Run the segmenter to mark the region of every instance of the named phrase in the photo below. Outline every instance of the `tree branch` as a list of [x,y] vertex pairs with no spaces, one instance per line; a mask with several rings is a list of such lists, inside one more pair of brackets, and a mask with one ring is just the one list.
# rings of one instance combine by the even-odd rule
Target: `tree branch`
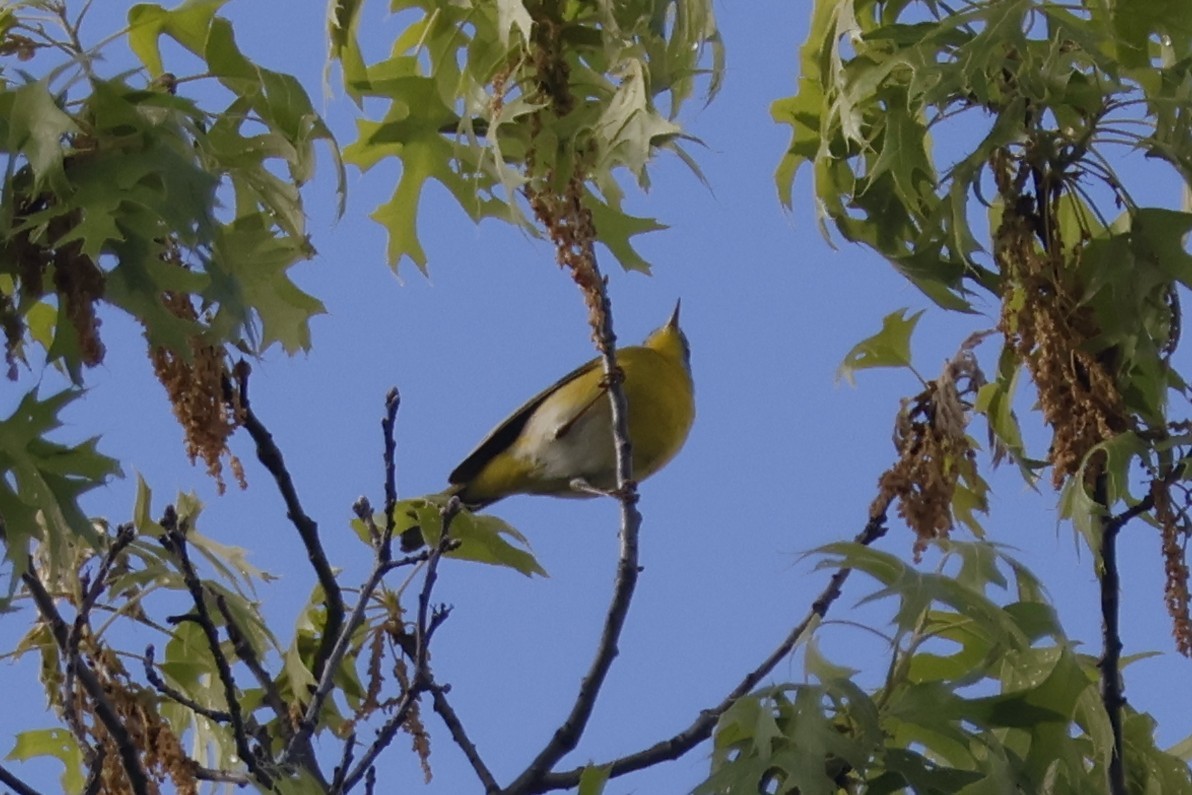
[[[1124,761],[1124,742],[1122,722],[1122,708],[1125,704],[1124,691],[1120,668],[1121,642],[1119,628],[1119,608],[1120,580],[1117,564],[1116,541],[1123,522],[1113,521],[1107,514],[1101,517],[1101,552],[1102,569],[1099,574],[1103,653],[1098,663],[1101,682],[1101,699],[1108,715],[1113,738],[1113,749],[1106,772],[1109,795],[1127,795]],[[1096,475],[1093,499],[1101,507],[1108,509],[1108,488],[1105,473]]]
[[446,695],[450,686],[434,684],[429,687],[432,696],[434,709],[447,728],[453,740],[462,751],[483,785],[486,793],[499,793],[500,788],[493,775],[482,759],[475,745],[469,737],[461,721],[447,699]]
[[418,553],[395,561],[383,562],[378,560],[367,581],[361,586],[358,600],[352,612],[343,626],[329,657],[322,676],[318,681],[301,719],[297,730],[287,745],[278,762],[282,764],[293,757],[297,749],[308,742],[314,731],[326,700],[334,690],[336,673],[351,644],[355,632],[364,621],[365,613],[372,596],[387,573],[397,568],[428,560],[435,550],[425,549]]
[[[689,726],[673,736],[642,750],[598,765],[609,769],[610,778],[619,776],[679,758],[710,737],[720,717],[738,700],[754,689],[774,668],[780,662],[787,657],[813,624],[823,619],[831,606],[840,596],[843,585],[851,573],[851,569],[846,567],[837,570],[812,605],[806,616],[793,628],[779,645],[737,684],[721,702],[712,708],[701,711],[699,715]],[[577,787],[585,767],[543,775],[524,793],[540,793]],[[884,536],[887,530],[885,523],[890,502],[888,498],[869,520],[863,530],[854,538],[854,542],[867,546]]]
[[[258,459],[271,475],[285,503],[288,517],[298,532],[323,592],[327,611],[326,620],[312,666],[312,674],[316,680],[320,678],[344,620],[345,611],[341,589],[321,544],[317,523],[305,513],[281,452],[275,443],[271,434],[252,410],[248,395],[248,365],[242,361],[235,370],[238,387],[238,404],[244,427],[255,442]],[[225,396],[230,402],[233,394],[231,380],[224,378]]]
[[[136,744],[106,695],[102,684],[83,658],[77,647],[72,649],[69,643],[71,632],[56,607],[52,598],[37,575],[34,562],[31,558],[27,564],[27,570],[22,576],[22,581],[29,590],[38,611],[46,622],[60,650],[66,659],[68,668],[73,672],[94,704],[95,714],[111,737],[121,758],[121,763],[134,795],[146,795],[149,791],[148,778],[141,764]],[[72,693],[64,693],[64,701],[72,700]]]
[[419,596],[419,604],[415,627],[414,669],[409,687],[402,697],[395,711],[378,731],[377,736],[348,772],[340,772],[330,791],[334,793],[346,793],[362,781],[366,780],[366,792],[369,788],[367,781],[376,759],[384,749],[389,746],[423,692],[432,689],[435,685],[429,666],[429,645],[434,633],[451,612],[445,607],[431,609],[431,595],[437,579],[437,568],[444,554],[454,546],[454,540],[450,536],[450,525],[462,506],[458,498],[452,497],[442,511],[442,533],[438,543],[428,552],[427,569]]
[[1134,519],[1153,510],[1156,506],[1154,487],[1156,485],[1167,488],[1179,481],[1184,475],[1189,462],[1187,459],[1181,459],[1169,468],[1163,476],[1152,480],[1152,487],[1145,496],[1136,503],[1118,514],[1106,517],[1106,526],[1113,526],[1115,530],[1119,530]]
[[185,522],[180,522],[173,505],[168,505],[159,523],[165,531],[160,541],[164,548],[174,556],[194,607],[194,612],[167,619],[172,623],[191,621],[197,624],[203,634],[215,664],[227,706],[235,745],[241,760],[267,785],[270,781],[270,776],[255,767],[256,756],[251,750],[231,665],[220,646],[218,631],[206,603],[205,588],[189,558]]
[[638,494],[632,471],[632,447],[628,431],[628,406],[623,387],[624,374],[617,364],[611,305],[603,279],[600,275],[591,241],[586,241],[578,263],[573,265],[573,277],[584,292],[589,306],[593,335],[599,351],[611,409],[613,442],[616,455],[616,497],[620,504],[619,554],[613,591],[594,658],[580,684],[579,690],[570,712],[546,745],[507,789],[510,794],[533,791],[535,784],[551,771],[560,759],[576,747],[587,725],[600,691],[618,651],[618,643],[629,609],[639,573],[638,541],[642,518],[637,508]]
[[143,660],[143,665],[146,678],[159,693],[200,715],[216,723],[231,723],[231,716],[229,712],[207,708],[168,685],[158,674],[154,668],[155,649],[153,645],[147,645]]
[[214,596],[214,603],[224,622],[226,634],[236,656],[247,667],[262,690],[264,703],[269,706],[279,720],[279,725],[284,738],[291,734],[289,712],[273,679],[261,662],[257,653],[240,627],[231,611],[223,594],[216,592]]
[[384,445],[383,456],[385,471],[384,491],[385,495],[384,509],[385,521],[385,530],[379,541],[378,549],[380,561],[387,562],[392,558],[392,539],[396,524],[394,512],[397,499],[396,478],[396,446],[394,429],[397,412],[400,406],[400,394],[395,386],[387,393],[385,403],[386,411],[382,424]]
[[[376,530],[372,515],[372,508],[367,498],[362,496],[354,505],[353,509],[358,518],[368,525],[376,554],[374,568],[358,593],[358,600],[339,633],[301,719],[297,731],[286,746],[280,758],[283,764],[302,746],[309,743],[324,705],[335,686],[335,676],[357,630],[364,621],[367,607],[385,575],[397,568],[429,561],[434,550],[426,549],[392,562],[392,539],[395,523],[393,512],[396,501],[395,453],[396,449],[394,430],[396,414],[400,405],[400,395],[394,387],[387,394],[385,403],[386,411],[382,424],[384,443],[386,527],[383,533]],[[353,735],[346,743],[341,761],[334,775],[333,788],[342,785],[352,758]]]
[[11,789],[13,795],[41,795],[43,794],[31,787],[0,764],[0,783]]

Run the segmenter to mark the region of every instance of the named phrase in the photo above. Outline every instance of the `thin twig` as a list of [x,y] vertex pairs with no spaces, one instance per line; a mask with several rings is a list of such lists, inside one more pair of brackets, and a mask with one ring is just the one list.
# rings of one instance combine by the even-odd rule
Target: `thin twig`
[[354,755],[354,751],[357,739],[356,733],[352,731],[345,740],[343,750],[341,754],[341,759],[334,769],[329,792],[334,793],[342,792],[344,779],[350,768]]
[[290,726],[288,709],[271,675],[265,669],[256,651],[248,640],[246,633],[242,631],[230,609],[223,594],[216,592],[214,596],[214,603],[224,622],[225,631],[236,656],[249,670],[262,690],[264,703],[269,706],[277,718],[284,738],[290,736]]
[[[271,475],[285,503],[288,517],[298,532],[324,594],[326,615],[319,646],[315,654],[311,669],[315,680],[320,679],[343,622],[345,610],[341,590],[333,569],[321,544],[317,523],[305,513],[281,452],[273,439],[272,435],[252,410],[248,394],[248,366],[242,363],[235,368],[238,387],[238,406],[242,416],[243,426],[255,442],[258,459]],[[225,397],[232,401],[232,383],[226,377],[224,381]]]
[[185,521],[179,521],[174,506],[168,505],[159,523],[165,531],[160,541],[164,548],[174,556],[194,607],[193,612],[167,619],[172,623],[190,621],[198,625],[204,637],[215,664],[227,706],[235,745],[240,758],[250,767],[263,783],[269,783],[270,777],[255,767],[256,756],[251,751],[236,685],[230,663],[222,649],[217,629],[206,603],[206,590],[189,557]]
[[96,603],[108,586],[107,578],[117,558],[135,539],[135,528],[131,525],[125,524],[119,526],[110,547],[105,553],[90,585],[87,589],[81,602],[73,625],[69,642],[76,649],[81,641],[84,629],[88,626],[90,614]]
[[409,687],[402,696],[395,711],[378,731],[376,737],[347,774],[343,775],[340,787],[331,792],[348,792],[369,775],[379,754],[390,745],[422,693],[434,688],[434,680],[429,668],[429,644],[436,630],[446,619],[450,611],[445,606],[431,609],[431,597],[437,578],[438,565],[444,554],[454,546],[454,540],[449,536],[451,523],[462,507],[458,497],[452,497],[441,511],[442,533],[438,543],[428,552],[427,567],[419,597],[419,604],[415,628],[414,670]]
[[[396,478],[394,425],[401,398],[394,387],[386,396],[386,412],[382,422],[384,445],[386,509],[386,527],[383,534],[378,532],[373,521],[371,505],[366,497],[361,497],[353,507],[356,514],[369,527],[376,551],[376,562],[367,580],[359,589],[357,603],[341,628],[329,655],[322,674],[313,691],[295,734],[291,739],[281,757],[283,764],[303,743],[308,745],[327,698],[335,688],[335,676],[350,647],[357,630],[364,623],[366,610],[385,576],[394,569],[430,560],[433,550],[426,549],[396,561],[391,560],[392,550],[391,542],[395,523],[392,515],[396,497]],[[333,774],[332,792],[342,787],[351,761],[355,735],[346,742],[341,762]]]
[[400,394],[395,386],[387,393],[385,403],[386,411],[382,424],[384,447],[383,455],[385,476],[384,488],[385,498],[384,508],[385,528],[378,547],[380,559],[386,562],[392,557],[392,539],[396,525],[394,514],[397,499],[396,476],[396,446],[394,429],[397,412],[400,406]]
[[453,740],[462,751],[484,787],[486,793],[496,793],[501,790],[492,773],[482,759],[475,745],[469,737],[461,721],[447,699],[446,695],[450,688],[436,683],[429,687],[433,700],[433,708],[447,728]]
[[377,733],[376,737],[366,750],[359,761],[355,763],[347,774],[343,775],[338,787],[331,790],[332,793],[346,793],[356,786],[362,778],[366,777],[377,757],[390,744],[400,728],[405,722],[411,710],[417,702],[420,691],[415,682],[402,696],[395,711]]
[[216,723],[230,723],[231,717],[229,712],[209,708],[202,705],[167,684],[160,676],[154,667],[155,650],[153,645],[148,645],[145,651],[143,662],[146,677],[156,690],[171,700]]
[[[77,648],[72,651],[68,642],[70,631],[56,607],[52,598],[37,575],[34,561],[29,559],[26,572],[22,576],[22,581],[29,590],[38,611],[49,627],[56,643],[66,659],[68,669],[73,671],[94,705],[95,713],[116,746],[133,795],[147,795],[149,789],[147,776],[141,764],[138,749],[130,734],[108,698],[100,681],[82,657]],[[64,700],[72,700],[72,694],[65,693]]]
[[221,783],[229,783],[234,784],[240,787],[244,787],[252,783],[252,778],[244,773],[235,771],[221,770],[213,769],[200,766],[196,766],[193,769],[194,777],[199,780]]
[[84,784],[82,795],[101,795],[101,791],[104,781],[103,771],[107,752],[103,746],[99,746],[94,757],[90,762],[87,779]]
[[[1112,526],[1115,531],[1119,530],[1132,520],[1154,509],[1155,505],[1155,498],[1153,490],[1148,490],[1147,494],[1136,503],[1118,514],[1106,518],[1106,527]],[[1184,476],[1189,463],[1187,459],[1182,459],[1170,467],[1164,475],[1153,482],[1165,487],[1173,485]]]
[[364,621],[365,613],[373,595],[387,573],[397,568],[428,560],[435,550],[427,549],[395,561],[383,562],[378,560],[366,583],[361,586],[357,603],[343,626],[320,679],[311,695],[297,729],[280,758],[282,764],[289,760],[301,745],[308,742],[312,735],[326,700],[335,689],[335,677],[342,661],[350,647],[355,632]]
[[[89,628],[90,615],[108,585],[107,578],[116,559],[136,536],[131,525],[120,525],[110,547],[104,555],[92,581],[84,586],[84,592],[68,636],[66,658],[71,659],[80,658],[80,648],[85,631]],[[88,741],[85,729],[73,698],[67,697],[63,700],[64,718],[79,743],[85,759],[93,768],[96,764],[95,755],[96,751]],[[68,665],[64,673],[63,692],[71,695],[75,689],[75,667]]]
[[[703,710],[689,726],[673,736],[642,750],[599,765],[608,768],[610,777],[616,777],[681,757],[710,737],[719,719],[735,702],[753,690],[794,648],[813,624],[822,620],[841,593],[844,584],[851,572],[851,568],[843,567],[834,572],[827,585],[812,604],[807,614],[763,661],[745,676],[721,702],[712,708]],[[511,786],[506,793],[539,793],[576,787],[585,768],[577,768],[568,771],[544,774],[526,790],[516,790]],[[855,543],[867,546],[884,536],[887,530],[885,523],[889,504],[887,500],[854,539]]]
[[[1108,715],[1113,741],[1113,749],[1106,772],[1109,795],[1127,795],[1126,778],[1124,764],[1124,741],[1122,721],[1122,709],[1125,703],[1124,690],[1120,668],[1120,658],[1122,647],[1119,628],[1119,609],[1120,581],[1117,563],[1116,542],[1122,524],[1103,516],[1101,520],[1101,570],[1099,574],[1103,650],[1098,665],[1100,671],[1101,699]],[[1107,476],[1103,472],[1095,478],[1093,500],[1100,506],[1108,508],[1108,495]]]
[[0,783],[9,788],[16,795],[42,795],[39,791],[31,787],[0,764]]
[[453,545],[453,540],[448,536],[451,522],[461,509],[462,505],[458,497],[452,497],[441,511],[442,523],[442,533],[434,553],[429,557],[423,585],[419,594],[417,617],[415,628],[416,660],[415,682],[419,675],[426,675],[429,653],[429,643],[431,635],[449,611],[445,606],[431,611],[431,595],[438,576],[438,565],[443,556]]

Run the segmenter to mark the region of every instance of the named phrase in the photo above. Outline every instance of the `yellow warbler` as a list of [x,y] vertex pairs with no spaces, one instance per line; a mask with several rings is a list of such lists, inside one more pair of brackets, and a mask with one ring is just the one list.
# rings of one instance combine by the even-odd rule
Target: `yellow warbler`
[[[576,480],[605,491],[616,488],[616,469],[610,405],[600,359],[595,359],[579,367],[532,398],[497,426],[449,476],[450,494],[458,495],[463,504],[474,510],[513,494],[545,494],[564,497],[589,497],[592,493],[575,488]],[[695,410],[688,343],[679,326],[679,303],[667,323],[649,336],[642,345],[618,349],[616,359],[625,376],[623,386],[628,405],[628,431],[632,444],[633,478],[643,480],[661,468],[682,448],[693,422]]]

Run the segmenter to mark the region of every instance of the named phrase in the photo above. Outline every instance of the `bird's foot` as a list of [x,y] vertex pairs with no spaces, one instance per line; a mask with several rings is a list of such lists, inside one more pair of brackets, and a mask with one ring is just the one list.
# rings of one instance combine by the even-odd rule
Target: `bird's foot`
[[599,488],[591,484],[585,478],[575,478],[570,481],[570,488],[574,491],[594,496],[600,496],[611,497],[620,501],[631,498],[636,500],[637,492],[636,480],[627,482],[624,488],[608,490]]

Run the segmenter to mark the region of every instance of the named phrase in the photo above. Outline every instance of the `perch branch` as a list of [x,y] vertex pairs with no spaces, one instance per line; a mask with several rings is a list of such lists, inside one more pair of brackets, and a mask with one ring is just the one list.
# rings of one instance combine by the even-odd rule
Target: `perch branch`
[[582,681],[570,712],[545,746],[507,789],[513,793],[533,791],[537,783],[551,771],[560,759],[576,747],[588,723],[596,701],[613,661],[619,652],[618,643],[629,609],[639,573],[639,535],[642,519],[637,507],[638,495],[632,472],[632,449],[628,431],[628,406],[623,387],[623,373],[617,365],[611,305],[589,240],[580,257],[581,264],[573,268],[573,276],[584,292],[589,305],[594,337],[599,351],[611,409],[613,442],[615,447],[617,484],[615,495],[620,504],[619,554],[613,591],[595,655]]
[[400,394],[395,386],[387,393],[385,403],[386,411],[382,424],[384,447],[383,454],[385,478],[384,486],[385,500],[384,506],[385,526],[378,548],[380,559],[385,563],[391,559],[392,539],[395,528],[395,519],[393,515],[397,500],[396,477],[396,446],[394,429],[397,412],[400,406]]

